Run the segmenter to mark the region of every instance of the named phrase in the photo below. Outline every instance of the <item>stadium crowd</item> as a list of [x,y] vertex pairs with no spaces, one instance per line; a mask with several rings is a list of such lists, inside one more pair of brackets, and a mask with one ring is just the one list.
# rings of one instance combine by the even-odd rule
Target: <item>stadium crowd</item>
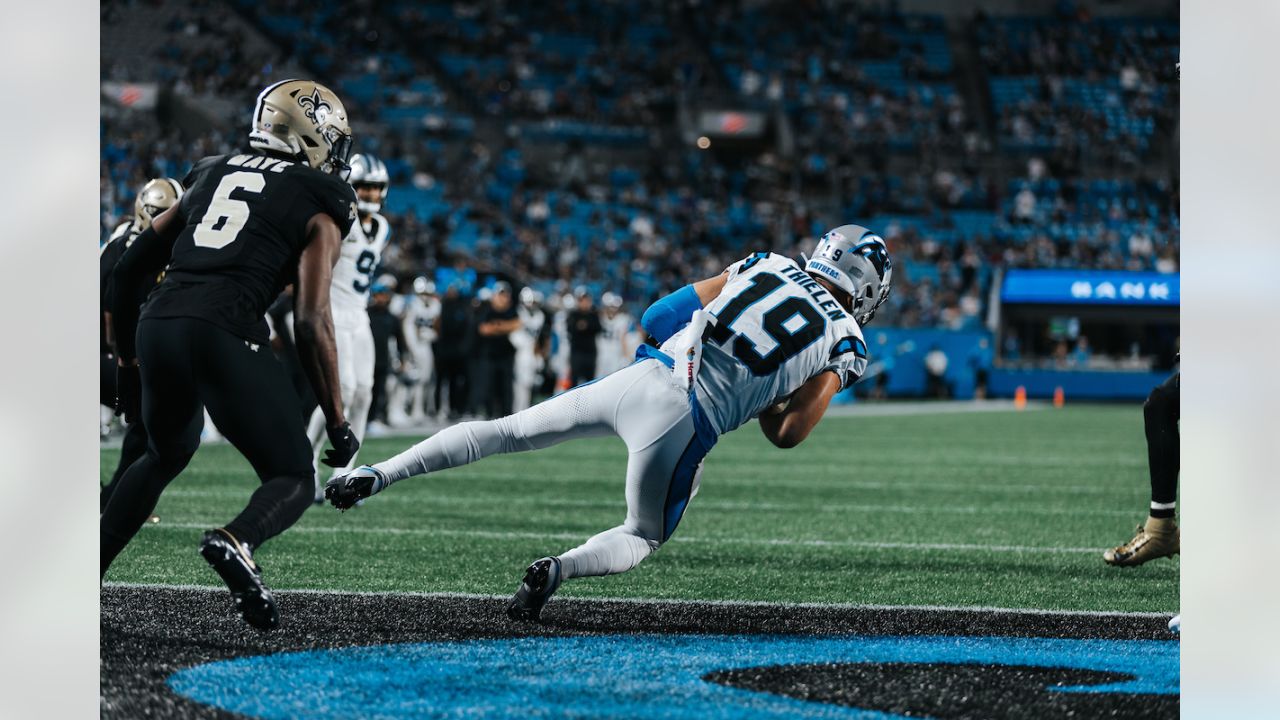
[[[398,379],[373,412],[380,422],[400,421],[425,410],[487,415],[486,393],[468,392],[482,381],[447,376],[451,357],[434,359],[437,385],[424,395],[414,386],[428,382],[403,335],[418,327],[409,308],[428,301],[442,308],[430,331],[462,340],[450,345],[508,354],[478,330],[498,294],[515,307],[529,298],[546,320],[529,341],[539,349],[536,391],[549,392],[573,377],[571,355],[615,340],[572,335],[566,318],[585,302],[635,318],[649,302],[695,278],[711,276],[745,253],[764,248],[799,255],[829,226],[852,218],[884,234],[897,261],[893,296],[876,321],[899,327],[980,328],[994,271],[1014,266],[1178,271],[1178,187],[1170,173],[1134,171],[1156,151],[1151,138],[1170,131],[1176,109],[1176,74],[1166,50],[1178,40],[1161,23],[1044,23],[976,17],[969,33],[989,78],[994,125],[988,133],[957,86],[956,64],[941,20],[848,6],[756,4],[694,14],[687,3],[556,3],[555,12],[518,3],[350,3],[319,10],[292,0],[232,4],[237,12],[219,14],[211,3],[141,3],[171,11],[162,35],[132,63],[103,61],[103,80],[157,81],[175,96],[217,95],[244,106],[278,68],[297,67],[330,84],[346,100],[355,124],[358,149],[385,160],[392,180],[385,212],[393,229],[373,303],[392,317],[381,337],[381,374]],[[102,241],[131,210],[134,193],[152,176],[182,177],[191,161],[243,146],[240,122],[200,132],[181,129],[164,114],[106,108],[102,120]],[[796,142],[789,156],[770,148],[735,154],[704,151],[677,139],[679,100],[693,95],[777,109],[788,116]],[[104,22],[128,22],[136,3],[103,6]],[[262,41],[177,43],[186,36],[240,38],[249,34]],[[1001,168],[991,162],[1010,144],[1027,151]],[[1084,167],[1083,153],[1123,155],[1116,162]],[[488,118],[506,129],[496,137],[477,128]],[[856,29],[847,34],[821,32],[833,22]]]

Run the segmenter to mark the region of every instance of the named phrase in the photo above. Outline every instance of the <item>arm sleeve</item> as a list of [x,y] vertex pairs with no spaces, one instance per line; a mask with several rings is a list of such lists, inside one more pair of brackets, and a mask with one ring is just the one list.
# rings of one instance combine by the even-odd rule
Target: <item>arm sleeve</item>
[[112,271],[112,276],[110,305],[118,357],[128,360],[136,358],[135,336],[140,304],[137,299],[145,294],[143,283],[154,284],[156,275],[164,268],[172,253],[173,241],[164,241],[152,227],[138,236],[122,255]]
[[689,322],[694,312],[702,308],[701,302],[694,287],[690,284],[658,300],[647,309],[641,319],[641,327],[659,343],[663,343]]
[[847,389],[859,380],[866,371],[868,364],[868,356],[866,344],[862,338],[852,335],[844,338],[837,342],[832,351],[828,365],[822,370],[835,372],[841,381],[841,390]]

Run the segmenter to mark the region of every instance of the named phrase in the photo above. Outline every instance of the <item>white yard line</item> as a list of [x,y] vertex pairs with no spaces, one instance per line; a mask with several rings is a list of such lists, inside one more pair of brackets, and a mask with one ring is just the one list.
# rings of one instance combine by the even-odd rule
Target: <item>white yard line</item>
[[[898,550],[909,550],[1051,554],[1101,554],[1101,548],[950,543],[926,543],[814,539],[690,537],[677,535],[669,541],[684,544],[789,546],[806,547],[835,547]],[[435,528],[402,528],[369,526],[353,522],[339,527],[327,526],[295,526],[288,531],[292,534],[372,534],[376,535],[473,537],[490,539],[583,541],[588,534],[470,530]],[[158,523],[145,525],[146,530],[206,530],[212,527],[213,523],[166,522],[162,520]]]
[[[566,599],[576,602],[595,603],[631,603],[651,605],[680,605],[697,604],[730,607],[763,607],[856,610],[898,610],[954,612],[1002,613],[1035,616],[1106,617],[1146,617],[1167,619],[1174,615],[1170,612],[1058,610],[980,606],[890,605],[872,604],[800,602],[786,603],[745,600],[711,600],[656,598],[613,598],[575,597]],[[454,592],[378,591],[356,591],[321,589],[272,589],[278,593],[317,595],[346,595],[368,597],[409,597],[435,599],[507,600],[510,596]],[[167,589],[214,592],[227,590],[224,586],[151,583],[105,582],[104,587],[147,589]]]
[[[1083,508],[1073,505],[1062,507],[999,505],[980,506],[948,504],[946,500],[938,499],[935,504],[910,505],[865,503],[835,503],[818,500],[797,503],[720,500],[705,498],[693,503],[697,508],[738,511],[783,511],[836,513],[851,512],[919,514],[927,515],[938,514],[974,515],[996,513],[1059,516],[1143,517],[1141,497],[1132,504],[1139,509]],[[392,491],[380,496],[372,502],[428,506],[437,505],[459,506],[476,505],[495,501],[492,495],[473,496],[433,494],[428,501],[419,496]],[[620,491],[615,499],[556,498],[552,499],[534,497],[521,500],[522,504],[555,507],[578,507],[615,509],[625,504]],[[166,491],[164,497],[179,498],[231,498],[243,500],[251,490],[247,487],[175,488]],[[1038,492],[1045,492],[1046,488],[1029,488]],[[939,486],[960,489],[955,486]]]

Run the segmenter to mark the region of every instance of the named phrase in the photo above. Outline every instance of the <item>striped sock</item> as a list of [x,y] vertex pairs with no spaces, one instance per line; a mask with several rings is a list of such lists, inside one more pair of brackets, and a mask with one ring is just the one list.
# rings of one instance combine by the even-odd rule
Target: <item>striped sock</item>
[[1154,518],[1173,518],[1175,515],[1176,505],[1176,501],[1172,502],[1163,503],[1152,501],[1150,505],[1150,516]]

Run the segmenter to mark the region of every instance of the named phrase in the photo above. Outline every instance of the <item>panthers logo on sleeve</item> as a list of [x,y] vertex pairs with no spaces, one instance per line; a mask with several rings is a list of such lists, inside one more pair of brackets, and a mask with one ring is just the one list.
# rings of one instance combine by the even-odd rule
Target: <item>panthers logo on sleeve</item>
[[837,374],[841,381],[841,389],[849,388],[860,379],[865,372],[868,364],[868,351],[864,340],[857,336],[846,336],[837,342],[833,347],[830,357],[831,363],[828,368]]

